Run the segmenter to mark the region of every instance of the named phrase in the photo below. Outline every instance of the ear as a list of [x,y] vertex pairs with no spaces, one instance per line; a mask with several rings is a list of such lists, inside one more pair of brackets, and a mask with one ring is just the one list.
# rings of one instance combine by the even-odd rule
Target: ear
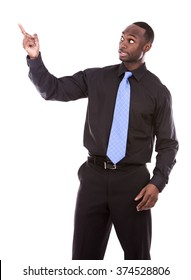
[[151,49],[152,45],[150,42],[148,44],[147,42],[144,46],[143,51],[146,52],[147,52]]

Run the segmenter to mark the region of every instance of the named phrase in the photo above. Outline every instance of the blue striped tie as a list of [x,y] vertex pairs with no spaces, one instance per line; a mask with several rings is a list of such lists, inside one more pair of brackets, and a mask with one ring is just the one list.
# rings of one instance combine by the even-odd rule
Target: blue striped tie
[[130,96],[130,84],[128,78],[132,76],[132,72],[125,72],[125,74],[119,86],[116,101],[114,112],[112,125],[110,133],[109,141],[107,151],[107,155],[110,160],[115,164],[125,157],[126,152],[127,138],[128,128],[129,122],[129,118]]

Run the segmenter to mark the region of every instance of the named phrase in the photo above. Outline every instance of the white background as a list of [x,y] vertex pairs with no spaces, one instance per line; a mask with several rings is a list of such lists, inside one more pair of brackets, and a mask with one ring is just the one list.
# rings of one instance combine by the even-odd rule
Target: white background
[[[172,270],[171,279],[180,279],[180,274],[188,280],[190,243],[190,183],[189,179],[190,167],[190,88],[189,84],[190,52],[190,22],[189,1],[143,0],[134,1],[122,0],[97,0],[89,1],[67,0],[41,1],[7,0],[0,3],[0,22],[1,34],[0,53],[0,70],[1,87],[0,96],[0,255],[2,266],[3,279],[27,279],[27,276],[22,276],[22,269],[30,265],[34,267],[48,266],[57,267],[69,263],[72,267],[71,254],[75,201],[79,183],[77,176],[77,171],[82,162],[86,160],[87,153],[82,142],[87,99],[67,103],[46,101],[42,99],[28,78],[28,69],[25,58],[26,54],[22,46],[22,35],[17,25],[19,21],[29,33],[38,33],[43,60],[50,72],[57,76],[69,75],[89,67],[102,66],[118,63],[118,44],[121,33],[126,26],[136,21],[147,21],[153,28],[156,35],[153,47],[146,57],[147,68],[156,74],[169,89],[173,98],[174,115],[180,146],[176,164],[171,174],[169,184],[161,194],[158,202],[152,212],[153,220],[152,260],[149,265],[170,266]],[[105,258],[105,264],[123,264],[123,253],[114,231],[112,231]],[[149,168],[152,172],[155,156]]]

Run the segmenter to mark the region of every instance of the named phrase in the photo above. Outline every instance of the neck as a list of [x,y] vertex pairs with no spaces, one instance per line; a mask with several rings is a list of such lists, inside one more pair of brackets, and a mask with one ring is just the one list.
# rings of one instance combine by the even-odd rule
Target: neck
[[129,71],[132,71],[138,68],[142,65],[144,64],[144,60],[142,60],[135,63],[135,62],[130,63],[132,62],[124,62],[124,64]]

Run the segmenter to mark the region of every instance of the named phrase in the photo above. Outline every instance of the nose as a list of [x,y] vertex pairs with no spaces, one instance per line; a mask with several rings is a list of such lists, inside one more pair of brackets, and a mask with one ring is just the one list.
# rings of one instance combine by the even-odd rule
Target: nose
[[125,41],[120,41],[120,47],[126,49],[127,47],[127,45]]

